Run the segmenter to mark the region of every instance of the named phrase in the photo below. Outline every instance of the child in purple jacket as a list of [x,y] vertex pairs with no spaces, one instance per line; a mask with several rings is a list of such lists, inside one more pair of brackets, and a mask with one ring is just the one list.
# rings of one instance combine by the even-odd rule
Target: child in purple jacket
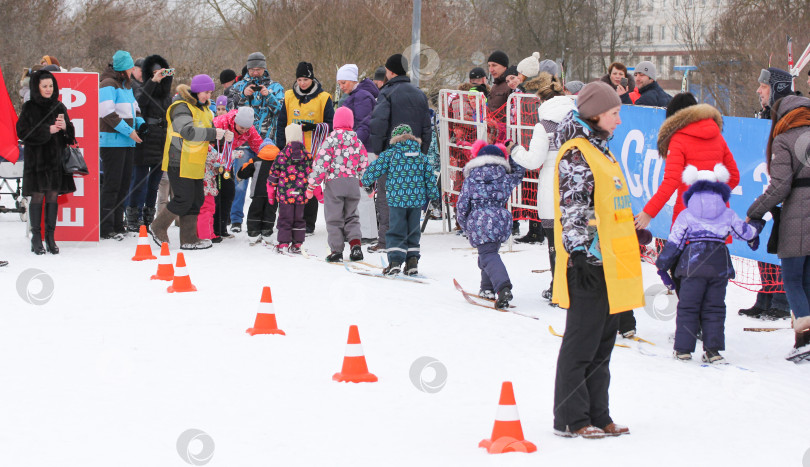
[[312,157],[304,148],[302,126],[299,124],[290,124],[285,128],[286,144],[284,149],[276,158],[270,170],[267,181],[268,202],[272,204],[279,202],[277,245],[275,250],[281,254],[286,248],[289,253],[297,254],[301,253],[301,246],[305,239],[305,228],[304,209],[307,201],[306,194],[307,178],[311,171]]
[[676,264],[675,275],[681,279],[677,311],[674,356],[680,360],[690,360],[695,349],[698,329],[702,328],[704,353],[702,361],[713,364],[725,364],[725,360],[719,352],[724,349],[724,324],[726,313],[725,297],[728,280],[736,276],[725,241],[729,235],[747,242],[754,251],[758,248],[759,240],[758,235],[764,225],[762,221],[745,222],[727,205],[732,191],[727,184],[730,172],[721,164],[717,164],[713,171],[699,171],[693,166],[687,166],[682,175],[683,181],[690,186],[683,196],[686,207],[678,216],[673,225],[667,243],[656,261],[656,266],[665,284],[670,288],[675,287],[666,271]]

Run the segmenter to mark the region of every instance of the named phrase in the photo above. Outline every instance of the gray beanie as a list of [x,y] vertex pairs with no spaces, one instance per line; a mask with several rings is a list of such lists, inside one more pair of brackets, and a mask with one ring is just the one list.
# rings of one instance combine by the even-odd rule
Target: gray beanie
[[553,61],[549,59],[545,59],[539,63],[539,69],[538,74],[545,71],[554,76],[559,76],[559,68],[557,64]]
[[262,68],[267,69],[267,65],[265,56],[260,52],[255,52],[250,54],[247,60],[246,66],[248,69],[255,68]]
[[609,84],[601,81],[594,81],[584,86],[577,96],[576,105],[581,118],[586,119],[594,117],[618,106],[622,104],[618,94]]
[[251,107],[239,107],[236,115],[234,121],[236,124],[242,127],[247,128],[254,124],[254,109]]
[[648,61],[642,61],[634,68],[634,73],[639,73],[643,74],[647,76],[652,80],[656,80],[657,74],[655,66],[652,62]]
[[582,81],[578,81],[574,80],[575,81],[570,81],[565,84],[564,88],[573,94],[576,95],[582,90],[585,85]]

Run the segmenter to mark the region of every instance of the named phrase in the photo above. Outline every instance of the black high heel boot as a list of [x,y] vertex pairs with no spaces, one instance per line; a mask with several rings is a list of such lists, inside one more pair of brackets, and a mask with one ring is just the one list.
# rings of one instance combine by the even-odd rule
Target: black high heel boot
[[59,254],[59,249],[55,242],[54,237],[58,214],[58,203],[54,202],[55,203],[45,203],[45,223],[46,231],[45,238],[47,251],[53,254]]
[[42,255],[46,253],[42,243],[41,223],[42,217],[42,203],[30,203],[28,207],[28,211],[31,227],[31,251],[38,255]]

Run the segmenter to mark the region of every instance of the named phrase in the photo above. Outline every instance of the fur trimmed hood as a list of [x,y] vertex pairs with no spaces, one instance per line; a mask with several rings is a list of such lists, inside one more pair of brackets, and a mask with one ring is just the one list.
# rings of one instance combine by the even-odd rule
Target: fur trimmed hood
[[[166,59],[159,55],[155,54],[146,57],[143,62],[141,68],[144,81],[151,79],[153,75],[153,68],[157,65],[161,68],[169,69],[170,67]],[[160,91],[161,96],[170,95],[173,80],[173,76],[167,76],[162,79],[157,87]]]
[[511,173],[511,167],[508,161],[502,157],[486,155],[482,155],[474,158],[465,165],[463,172],[465,178],[469,177],[471,170],[489,165],[501,166],[505,168],[506,173]]
[[675,134],[689,125],[700,121],[709,119],[714,121],[721,132],[723,125],[722,117],[719,111],[714,107],[708,104],[699,104],[684,108],[665,120],[660,129],[658,135],[658,152],[661,157],[666,158],[668,152],[670,141]]
[[690,187],[684,194],[683,196],[685,204],[689,207],[689,202],[693,195],[697,193],[715,193],[721,196],[724,203],[728,203],[730,198],[731,188],[725,183],[706,180],[700,180],[691,185]]
[[192,95],[190,90],[190,86],[185,84],[181,84],[176,87],[176,91],[180,99],[185,101],[194,105],[198,105],[198,100]]
[[416,137],[411,134],[405,133],[391,138],[389,142],[389,146],[393,146],[395,144],[405,141],[414,141],[421,145],[421,139]]

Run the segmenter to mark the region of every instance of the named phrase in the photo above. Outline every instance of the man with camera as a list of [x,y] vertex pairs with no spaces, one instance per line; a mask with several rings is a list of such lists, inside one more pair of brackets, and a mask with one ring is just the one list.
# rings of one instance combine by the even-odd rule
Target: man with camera
[[[267,67],[265,56],[260,51],[249,54],[246,65],[248,73],[226,91],[228,102],[229,110],[241,107],[252,107],[254,111],[254,126],[263,139],[269,138],[274,139],[276,132],[276,122],[284,100],[284,89],[282,85],[271,79]],[[244,208],[245,196],[248,185],[248,180],[236,180],[235,195],[230,215],[232,232],[241,232],[241,225],[244,218]],[[247,146],[242,146],[233,155],[238,158],[234,161],[233,167],[239,167],[256,154]]]

